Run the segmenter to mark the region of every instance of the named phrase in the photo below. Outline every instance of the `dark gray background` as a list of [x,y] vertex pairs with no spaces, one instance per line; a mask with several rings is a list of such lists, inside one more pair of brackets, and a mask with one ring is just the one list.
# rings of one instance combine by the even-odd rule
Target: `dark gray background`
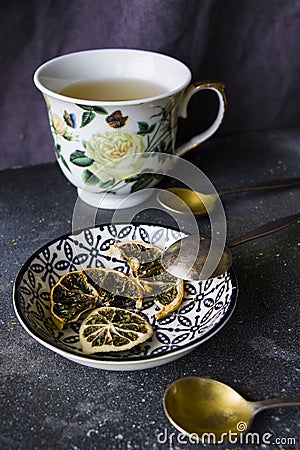
[[[33,85],[32,76],[36,68],[46,60],[68,52],[94,48],[123,47],[137,48],[161,52],[180,59],[191,68],[194,80],[203,79],[219,80],[225,82],[228,99],[228,111],[218,135],[255,130],[267,130],[298,127],[300,103],[300,54],[299,50],[300,32],[300,2],[296,0],[76,0],[25,0],[11,0],[2,4],[1,38],[0,113],[1,141],[0,168],[39,163],[54,160],[54,150],[42,97]],[[204,128],[212,118],[216,107],[214,95],[204,93],[191,101],[190,109],[192,117],[188,122],[182,120],[178,141],[182,141]]]
[[[197,376],[215,379],[228,384],[249,400],[285,397],[298,394],[299,381],[299,225],[295,224],[275,234],[247,243],[233,249],[233,266],[237,276],[239,288],[237,306],[230,320],[217,334],[184,357],[163,366],[142,371],[126,372],[112,372],[80,366],[59,356],[36,342],[23,330],[13,311],[11,289],[17,273],[30,255],[47,242],[71,231],[72,216],[77,195],[75,188],[68,183],[56,163],[2,171],[0,178],[0,337],[1,380],[0,385],[0,450],[239,450],[299,450],[300,408],[282,408],[261,412],[255,419],[251,431],[259,435],[260,445],[240,444],[207,445],[179,444],[177,431],[168,421],[163,410],[162,399],[164,391],[170,383],[182,377]],[[227,188],[264,180],[295,177],[300,167],[300,131],[251,133],[211,139],[205,146],[205,151],[191,151],[185,157],[197,167],[202,167],[218,189]],[[295,188],[278,191],[265,191],[224,196],[223,203],[226,212],[229,239],[235,238],[263,223],[298,211],[300,190]],[[136,219],[141,223],[170,224],[170,216],[145,206]],[[111,223],[114,211],[98,210],[96,224]],[[209,229],[208,217],[200,217],[196,219],[202,234]],[[173,432],[173,442],[160,445],[157,436],[165,430],[169,438]],[[280,439],[274,444],[266,445],[261,441],[265,433],[271,435],[270,442]],[[298,440],[295,445],[287,445],[289,437]],[[91,217],[91,206],[81,210]]]

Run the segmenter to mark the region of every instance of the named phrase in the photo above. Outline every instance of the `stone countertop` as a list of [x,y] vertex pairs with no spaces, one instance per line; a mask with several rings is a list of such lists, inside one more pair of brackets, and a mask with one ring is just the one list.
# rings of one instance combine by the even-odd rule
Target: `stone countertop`
[[[176,379],[193,375],[216,379],[230,385],[250,400],[296,395],[299,388],[299,254],[300,245],[299,223],[267,237],[241,245],[234,250],[234,266],[239,286],[238,305],[229,321],[217,334],[181,359],[153,369],[128,372],[117,372],[93,369],[76,364],[41,346],[26,333],[18,322],[12,306],[12,290],[15,277],[29,256],[44,244],[59,236],[71,231],[72,214],[76,198],[76,191],[63,176],[57,164],[10,169],[0,172],[0,262],[1,392],[0,449],[71,449],[188,449],[201,448],[175,430],[165,417],[162,406],[162,399],[165,388]],[[216,137],[186,155],[187,159],[202,169],[218,190],[265,180],[299,176],[300,158],[300,130],[247,134],[225,137]],[[228,238],[233,238],[265,222],[299,211],[300,187],[282,190],[235,194],[222,198],[228,223]],[[265,410],[255,418],[251,431],[258,434],[259,444],[222,444],[217,448],[268,448],[289,449],[299,448],[299,429],[300,409],[296,408]],[[146,210],[138,215],[138,221],[169,224],[169,218],[160,211]],[[112,211],[98,211],[96,223],[110,223]],[[207,218],[198,218],[199,228],[207,226]]]

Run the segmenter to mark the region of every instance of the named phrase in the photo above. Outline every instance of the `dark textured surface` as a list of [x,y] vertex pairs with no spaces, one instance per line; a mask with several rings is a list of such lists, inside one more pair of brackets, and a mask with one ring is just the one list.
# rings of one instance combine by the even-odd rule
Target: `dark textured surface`
[[[299,126],[300,87],[299,80],[300,65],[299,50],[300,20],[300,4],[298,0],[128,0],[84,0],[36,0],[2,2],[2,15],[5,19],[0,29],[0,99],[1,154],[0,169],[17,165],[46,163],[54,160],[53,144],[43,99],[33,84],[32,77],[37,67],[47,60],[63,54],[88,49],[113,47],[151,50],[169,55],[181,60],[191,68],[194,81],[210,79],[224,81],[228,98],[228,112],[219,133],[227,134],[252,130],[268,130],[280,127],[290,128]],[[190,102],[191,117],[182,123],[178,138],[181,143],[207,126],[216,110],[214,94],[202,92]]]
[[[178,434],[165,417],[162,407],[163,392],[169,383],[180,377],[195,375],[217,379],[231,385],[249,400],[295,395],[299,387],[299,280],[299,257],[300,239],[298,222],[274,235],[234,248],[234,265],[240,288],[237,307],[228,324],[211,339],[183,358],[163,366],[144,371],[126,372],[109,372],[81,366],[64,359],[35,342],[22,328],[15,317],[12,305],[12,288],[15,277],[27,258],[43,244],[71,230],[72,213],[76,197],[75,189],[66,180],[55,163],[0,172],[0,266],[1,392],[0,447],[4,449],[145,449],[172,448],[181,449],[198,448]],[[299,176],[300,160],[300,132],[282,132],[260,134],[254,133],[228,138],[215,138],[185,157],[202,168],[218,190],[262,180]],[[228,221],[228,237],[233,238],[269,220],[299,211],[300,188],[225,196],[223,201]],[[299,447],[287,443],[289,438],[299,439],[299,408],[264,411],[255,418],[252,431],[258,433],[262,446],[249,444],[221,445],[217,448],[268,448],[293,449]],[[139,221],[168,223],[168,217],[146,210],[138,216]],[[113,212],[98,212],[98,223],[109,222]],[[263,444],[264,433],[271,433],[270,442],[280,439],[274,445]],[[199,226],[205,228],[208,220],[198,219]],[[169,440],[161,445],[166,434]]]

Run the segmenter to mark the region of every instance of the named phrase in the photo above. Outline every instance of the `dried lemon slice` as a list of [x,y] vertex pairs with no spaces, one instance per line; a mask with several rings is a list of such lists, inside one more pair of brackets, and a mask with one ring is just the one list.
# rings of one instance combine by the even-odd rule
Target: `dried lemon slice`
[[156,275],[149,279],[140,279],[139,281],[144,291],[144,297],[151,298],[153,299],[155,304],[160,308],[159,312],[155,314],[157,319],[161,319],[178,309],[182,302],[183,297],[184,293],[184,283],[182,279],[178,279],[164,271],[160,272],[162,273]]
[[81,346],[84,353],[89,354],[100,352],[112,352],[128,350],[149,339],[153,334],[152,326],[141,316],[125,309],[112,307],[101,307],[91,312],[84,320],[81,325],[79,332]]
[[166,290],[158,294],[153,297],[155,304],[160,308],[159,312],[155,314],[157,319],[161,319],[167,316],[171,313],[178,309],[182,302],[184,291],[184,285],[183,280],[177,279],[176,283],[169,285]]
[[96,268],[98,269],[89,268],[84,270],[70,272],[61,277],[57,284],[53,287],[50,293],[50,309],[53,321],[58,329],[62,329],[67,323],[77,321],[83,313],[102,305],[107,305],[123,307],[127,306],[139,309],[142,307],[142,302],[143,292],[141,287],[132,279],[123,273],[112,269]]
[[144,298],[153,299],[156,304],[160,308],[159,312],[155,315],[159,320],[174,312],[181,305],[184,292],[184,284],[183,280],[177,278],[165,271],[161,263],[161,256],[163,252],[160,248],[150,244],[138,241],[116,243],[112,247],[112,253],[124,259],[129,265],[138,282],[142,287],[144,294]]
[[142,286],[144,293],[144,297],[147,296],[147,292],[150,296],[154,296],[166,291],[179,280],[174,275],[170,274],[164,270],[162,266],[160,266],[156,273],[149,277],[139,278],[137,279],[138,283]]
[[156,305],[160,308],[159,312],[155,315],[157,319],[161,319],[178,309],[182,302],[184,291],[184,281],[175,277],[164,270],[161,265],[160,269],[157,266],[157,272],[148,278],[138,278],[137,280],[144,292],[144,299],[152,299]]
[[123,242],[117,243],[112,245],[111,249],[111,253],[123,259],[127,262],[133,273],[137,277],[149,277],[161,270],[161,256],[163,251],[156,246],[144,242],[136,241],[130,241],[128,242]]
[[99,269],[87,268],[84,272],[88,278],[89,282],[98,292],[102,305],[120,307],[120,308],[127,307],[141,309],[142,307],[143,292],[141,286],[132,278],[122,272],[112,269]]
[[88,280],[83,271],[74,271],[68,273],[61,277],[55,286],[51,289],[50,296],[50,310],[52,315],[52,319],[57,328],[61,330],[66,323],[75,321],[86,311],[94,308],[98,305],[99,295],[96,289],[88,283]]

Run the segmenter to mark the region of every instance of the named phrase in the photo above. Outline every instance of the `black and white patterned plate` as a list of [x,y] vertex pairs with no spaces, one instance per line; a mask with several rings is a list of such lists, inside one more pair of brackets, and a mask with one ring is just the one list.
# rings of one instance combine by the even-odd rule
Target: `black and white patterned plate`
[[44,246],[32,255],[19,272],[14,285],[14,306],[17,317],[24,328],[34,339],[49,349],[75,362],[92,367],[111,370],[129,370],[144,369],[161,365],[181,357],[214,335],[229,319],[235,307],[237,298],[237,282],[232,269],[218,278],[200,282],[185,282],[185,293],[181,308],[164,319],[159,321],[154,317],[158,309],[151,301],[145,304],[141,314],[147,317],[154,330],[154,335],[150,340],[130,351],[105,354],[86,355],[81,351],[78,332],[81,321],[69,325],[62,331],[57,330],[53,325],[50,315],[50,307],[49,294],[52,287],[64,273],[89,267],[106,267],[116,269],[128,274],[130,270],[125,262],[110,256],[109,249],[114,242],[135,240],[147,242],[165,248],[186,234],[171,228],[146,224],[108,224],[86,229],[59,238]]

